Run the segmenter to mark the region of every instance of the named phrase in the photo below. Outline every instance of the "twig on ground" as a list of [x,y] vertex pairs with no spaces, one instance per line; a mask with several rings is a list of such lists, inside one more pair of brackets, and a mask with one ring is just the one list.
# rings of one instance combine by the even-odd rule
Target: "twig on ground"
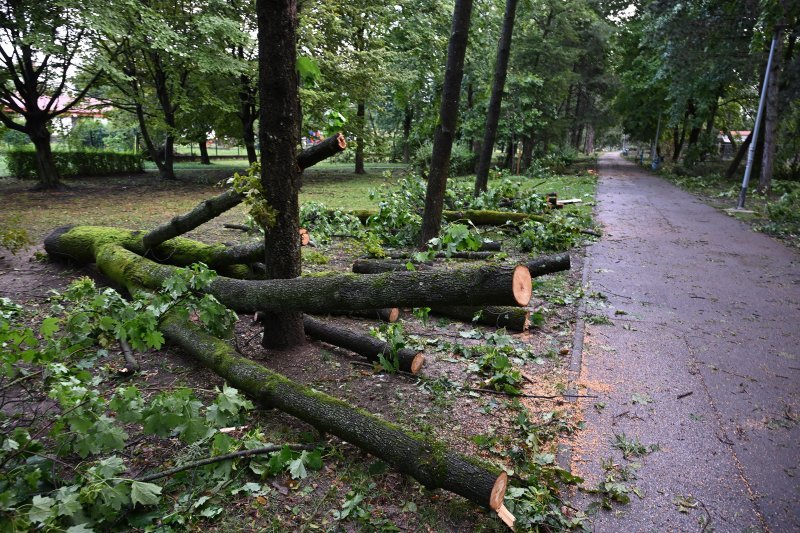
[[180,472],[206,465],[231,459],[241,458],[270,453],[279,451],[285,447],[295,451],[306,450],[314,450],[318,445],[316,444],[288,444],[284,445],[273,445],[247,450],[243,450],[200,460],[177,467],[137,478],[135,481],[146,482],[173,475]]

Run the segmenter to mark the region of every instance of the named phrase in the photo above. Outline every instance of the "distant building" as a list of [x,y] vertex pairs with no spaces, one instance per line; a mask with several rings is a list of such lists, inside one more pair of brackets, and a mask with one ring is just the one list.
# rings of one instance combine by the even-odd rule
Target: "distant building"
[[[57,116],[54,120],[55,130],[64,132],[68,131],[81,119],[91,118],[96,119],[104,123],[107,121],[106,114],[111,108],[106,104],[101,101],[94,98],[85,97],[77,104],[64,113]],[[73,97],[66,95],[61,95],[51,104],[51,109],[56,110],[63,109],[71,103]],[[50,102],[50,97],[43,96],[38,98],[38,105],[40,109],[44,108]],[[3,111],[8,114],[16,114],[13,110],[5,106]],[[19,105],[24,109],[24,103],[21,99],[16,99]]]
[[[750,131],[729,131],[730,136],[720,130],[718,137],[718,143],[719,153],[722,158],[729,158],[733,157],[735,152],[734,145],[738,148],[746,139],[750,135]],[[732,141],[730,137],[734,139]]]

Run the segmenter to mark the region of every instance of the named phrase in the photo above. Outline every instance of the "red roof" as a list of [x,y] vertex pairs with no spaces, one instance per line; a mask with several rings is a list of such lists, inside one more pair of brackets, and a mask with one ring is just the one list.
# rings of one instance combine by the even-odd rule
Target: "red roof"
[[[99,118],[104,116],[109,107],[101,101],[94,98],[85,97],[77,104],[69,109],[65,114],[68,116],[82,116]],[[60,95],[50,107],[51,111],[56,111],[66,108],[72,101],[73,97],[66,95]],[[50,101],[50,97],[46,96],[42,96],[38,98],[37,104],[40,109],[44,109]],[[14,99],[19,106],[25,109],[24,102],[19,98],[15,96]],[[5,107],[3,111],[13,113],[12,109]]]

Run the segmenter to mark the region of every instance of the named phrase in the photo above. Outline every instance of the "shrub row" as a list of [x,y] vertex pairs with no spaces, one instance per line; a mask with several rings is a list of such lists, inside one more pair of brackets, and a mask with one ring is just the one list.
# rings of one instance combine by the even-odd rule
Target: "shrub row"
[[[62,177],[71,176],[81,176],[104,175],[120,173],[144,172],[143,163],[141,155],[130,152],[118,152],[99,150],[81,150],[79,151],[54,151],[53,156],[56,167]],[[6,152],[6,162],[9,174],[21,179],[36,179],[38,175],[35,150],[31,148],[16,148]]]

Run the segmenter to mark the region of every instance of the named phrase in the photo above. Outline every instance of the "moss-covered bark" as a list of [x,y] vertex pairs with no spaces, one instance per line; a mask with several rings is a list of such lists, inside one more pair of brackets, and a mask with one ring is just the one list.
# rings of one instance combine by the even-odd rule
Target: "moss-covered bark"
[[[497,509],[501,503],[507,481],[505,473],[489,469],[476,461],[449,451],[444,443],[423,435],[415,434],[333,397],[297,383],[242,356],[229,343],[212,336],[190,321],[184,320],[173,313],[167,313],[162,319],[160,328],[166,339],[256,401],[265,406],[282,410],[310,424],[319,430],[336,436],[381,459],[431,489],[442,488],[460,495],[481,506]],[[176,268],[147,261],[147,268],[141,268],[141,263],[129,260],[134,254],[113,243],[97,246],[96,262],[101,271],[133,292],[158,287],[161,277]]]
[[307,422],[319,430],[336,436],[381,459],[431,489],[442,488],[460,495],[483,507],[489,507],[493,488],[505,482],[506,474],[490,470],[474,461],[448,450],[446,444],[429,437],[412,433],[331,396],[308,388],[241,356],[227,343],[204,333],[197,325],[175,318],[169,318],[163,321],[161,329],[167,339],[262,405],[279,409]]
[[[443,306],[431,308],[431,313],[458,319],[465,322],[475,322],[482,324],[499,328],[503,327],[511,331],[521,332],[528,330],[530,323],[530,312],[526,309],[521,307],[501,306],[471,307],[467,306]],[[474,317],[480,312],[476,321]]]
[[[531,293],[531,280],[526,267],[483,266],[449,270],[418,272],[390,272],[374,275],[342,274],[318,277],[280,280],[240,280],[221,276],[212,283],[209,292],[225,305],[239,312],[271,311],[275,312],[304,311],[312,313],[325,313],[332,309],[341,310],[372,309],[390,307],[431,307],[439,305],[528,305]],[[126,232],[107,228],[84,227],[73,228],[67,231],[58,230],[46,238],[46,249],[51,255],[64,256],[89,264],[101,254],[114,256],[107,264],[111,272],[123,271],[125,275],[146,281],[145,286],[158,286],[174,272],[175,266],[158,264],[124,248]]]

